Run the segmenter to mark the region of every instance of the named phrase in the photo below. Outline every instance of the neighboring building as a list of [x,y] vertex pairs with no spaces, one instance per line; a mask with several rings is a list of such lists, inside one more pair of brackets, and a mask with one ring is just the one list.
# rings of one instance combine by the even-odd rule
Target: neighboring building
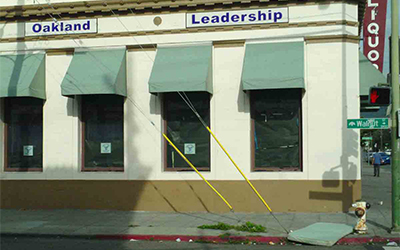
[[[160,131],[165,133],[238,212],[267,212],[265,208],[205,128],[209,127],[275,212],[327,212],[348,211],[353,201],[361,198],[360,131],[347,129],[346,119],[359,118],[360,113],[359,30],[364,10],[364,1],[239,1],[211,0],[142,2],[137,0],[111,1],[43,1],[14,0],[0,3],[0,124],[1,208],[66,208],[162,211],[201,211],[224,212],[230,211],[218,196],[213,192],[164,139]],[[205,127],[191,109],[192,104],[203,120]]]
[[369,104],[369,91],[370,87],[384,84],[388,83],[384,75],[372,65],[370,61],[360,52],[360,65],[359,63],[360,69],[360,101],[361,107],[360,114],[361,118],[380,118],[387,117],[387,106],[378,106]]

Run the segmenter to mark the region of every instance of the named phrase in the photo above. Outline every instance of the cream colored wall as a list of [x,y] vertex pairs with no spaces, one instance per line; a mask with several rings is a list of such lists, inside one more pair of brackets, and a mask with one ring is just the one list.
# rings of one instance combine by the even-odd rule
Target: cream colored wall
[[349,5],[345,3],[333,3],[329,4],[325,4],[305,6],[290,6],[289,11],[290,22],[310,22],[327,21],[344,20],[358,22],[358,16],[357,7],[353,5],[353,6]]
[[[150,94],[148,90],[148,83],[156,53],[155,49],[151,51],[136,50],[128,52],[128,73],[127,77],[128,83],[128,97],[125,103],[125,137],[126,139],[125,162],[127,166],[127,177],[130,179],[158,179],[158,174],[161,170],[161,163],[162,139],[159,131],[161,128],[161,118],[160,99],[156,96]],[[150,123],[152,122],[156,125],[154,126]]]
[[[136,16],[103,18],[99,18],[97,26],[98,28],[98,33],[108,33],[125,32],[154,31],[170,30],[181,29],[185,29],[185,23],[181,21],[185,19],[185,13],[179,13],[177,14],[168,14],[154,15]],[[24,37],[25,33],[25,23],[13,23],[0,23],[0,29],[2,33],[1,38],[7,38]],[[163,19],[162,23],[158,26],[153,23],[153,19],[157,16]],[[56,16],[54,17],[58,20],[64,20]],[[69,33],[65,32],[65,36]]]
[[228,32],[229,31],[219,32],[212,32],[181,34],[169,34],[157,35],[120,37],[116,37],[93,39],[56,40],[42,41],[31,41],[16,43],[12,42],[8,43],[0,43],[0,51],[16,52],[20,50],[18,46],[22,47],[26,50],[59,49],[66,48],[76,48],[109,47],[115,46],[160,44],[198,43],[214,41],[239,40],[264,40],[269,39],[282,40],[307,36],[317,36],[340,35],[344,34],[358,36],[358,31],[357,27],[350,27],[342,25],[334,25],[330,26],[307,27],[295,28],[281,28],[262,30],[247,30]]
[[[243,92],[240,88],[240,84],[245,47],[217,48],[214,48],[214,73],[214,82],[213,109],[215,116],[213,129],[218,138],[247,177],[253,180],[264,179],[307,179],[308,169],[307,158],[303,159],[303,172],[251,172],[251,136],[250,131],[251,127],[249,95]],[[213,154],[217,157],[214,157],[213,162],[216,169],[215,178],[221,180],[239,180],[243,178],[231,162],[217,144],[213,140]],[[306,98],[302,99],[303,110],[303,127],[307,120],[307,105]],[[303,129],[303,150],[307,151],[308,140],[307,131]],[[279,40],[279,42],[287,42],[294,41],[293,39]],[[295,41],[302,41],[302,39],[297,39]]]
[[61,95],[61,83],[67,71],[69,65],[72,59],[72,55],[46,55],[46,90],[47,98],[44,106],[43,131],[44,137],[43,144],[44,148],[43,155],[43,173],[41,178],[52,179],[58,179],[61,175],[65,178],[74,178],[74,173],[77,173],[79,137],[78,122],[76,109],[77,105],[76,100]]
[[[303,172],[250,172],[250,117],[248,96],[240,90],[240,82],[245,46],[222,47],[213,46],[213,77],[214,93],[211,100],[211,128],[247,176],[251,179],[287,179],[310,180],[333,179],[360,179],[358,131],[346,129],[346,118],[357,118],[359,114],[358,84],[358,45],[351,43],[337,43],[305,44],[305,72],[306,90],[302,101],[303,109]],[[133,50],[127,52],[127,78],[128,98],[125,102],[124,110],[125,156],[125,171],[121,173],[103,173],[81,172],[79,162],[79,123],[76,100],[61,96],[61,83],[72,57],[68,55],[46,56],[46,84],[47,98],[44,109],[44,164],[42,173],[5,173],[1,167],[1,178],[8,179],[82,179],[177,180],[199,180],[198,176],[191,172],[163,172],[162,155],[163,140],[160,134],[147,119],[151,120],[159,129],[161,126],[160,99],[148,93],[148,82],[156,53],[155,50]],[[249,42],[275,42],[302,41],[304,36],[335,34],[348,34],[357,35],[357,28],[349,29],[341,25],[318,27],[286,28],[267,30],[216,32],[113,38],[39,41],[20,43],[0,43],[0,51],[15,50],[17,46],[26,46],[25,50],[37,50],[49,48],[76,48],[130,45],[141,44],[192,43],[243,39]],[[241,180],[242,178],[212,139],[211,150],[212,167],[210,172],[203,172],[206,179],[213,180]],[[331,12],[327,19],[343,15],[350,19],[356,17],[357,5],[332,4],[317,7],[313,6],[296,7],[290,13],[299,16],[309,10],[317,15],[309,15],[311,19]],[[1,149],[0,159],[3,153]]]
[[[77,100],[70,98],[61,95],[61,83],[72,59],[72,55],[46,55],[46,100],[43,111],[43,172],[4,172],[4,162],[1,162],[1,176],[5,179],[101,179],[126,179],[126,173],[95,173],[81,172],[79,156],[80,148],[80,142],[78,110]],[[3,154],[3,149],[0,153]]]
[[[185,29],[186,13],[177,13],[173,14],[145,15],[135,16],[98,18],[98,33],[132,32],[145,31],[159,31],[168,30]],[[289,6],[289,23],[319,22],[332,21],[340,21],[344,20],[348,21],[357,22],[357,6],[343,3],[336,3],[332,4],[312,5]],[[333,25],[331,26],[315,27],[310,29],[309,27],[295,29],[291,36],[296,36],[300,33],[304,35],[315,35],[320,32],[323,35],[332,34],[336,34],[344,32],[358,36],[358,27],[347,27],[339,25]],[[5,39],[9,38],[24,37],[25,23],[19,23],[7,22],[0,24],[1,37]],[[264,38],[273,36],[278,37],[287,36],[282,29],[274,29],[272,33],[271,30],[258,30],[247,31],[255,38]],[[140,36],[136,38],[118,38],[116,40],[122,39],[124,44],[129,44],[136,43],[136,39],[142,44],[151,44],[152,42],[145,36]],[[34,42],[33,44],[44,44],[49,47],[54,46],[59,47],[65,44],[65,46],[76,47],[77,45],[71,42],[63,43],[57,42]],[[101,46],[98,39],[96,42],[92,39],[81,39],[87,43],[95,42],[91,44],[81,44],[81,46],[87,45],[90,46]],[[171,36],[165,35],[160,35],[156,37],[163,37],[164,43],[171,43],[176,34]],[[160,17],[162,21],[161,25],[155,25],[153,21],[155,17]],[[104,46],[110,46],[115,39],[110,38]],[[189,39],[200,41],[206,37],[198,38],[195,33],[193,38]],[[32,42],[28,42],[26,47],[33,49]],[[222,35],[218,40],[230,38]],[[56,16],[55,18],[62,20]]]
[[[73,0],[5,0],[0,2],[0,7],[14,6],[27,5],[32,5],[45,4],[52,3],[50,4],[58,3],[79,2],[81,1]],[[97,0],[85,0],[85,2],[95,1],[99,1]]]
[[[336,20],[340,19],[352,21],[357,21],[358,18],[357,13],[357,8],[348,8],[346,3],[333,3],[329,4],[326,4],[302,6],[289,6],[289,16],[291,21],[298,22],[320,21],[323,20]],[[0,7],[16,6],[23,5],[30,6],[28,5],[48,4],[48,3],[52,4],[70,2],[81,2],[83,1],[69,0],[5,0],[0,2]],[[123,17],[119,19],[124,20],[124,25],[132,25],[125,21]],[[304,8],[307,8],[307,16],[304,15]],[[97,1],[99,0],[85,0],[85,2]]]
[[[249,97],[239,88],[245,47],[213,47],[213,78],[214,92],[211,102],[212,129],[246,175],[252,179],[359,179],[359,131],[346,129],[346,119],[358,117],[359,104],[358,93],[358,84],[350,84],[358,81],[358,58],[358,45],[349,43],[329,43],[325,44],[309,44],[305,45],[306,65],[306,89],[303,99],[303,172],[250,172],[250,126]],[[76,100],[61,96],[61,83],[72,57],[68,55],[46,56],[47,74],[47,98],[44,109],[44,173],[2,173],[3,178],[10,179],[144,179],[165,180],[195,180],[199,178],[195,173],[186,172],[182,173],[164,172],[162,164],[162,139],[160,133],[149,121],[153,121],[157,128],[161,129],[160,98],[148,93],[148,81],[155,56],[155,51],[145,51],[137,50],[128,52],[128,98],[125,103],[125,173],[80,173],[79,156],[79,131]],[[212,139],[212,161],[211,172],[203,174],[208,180],[238,180],[242,178],[216,143]]]
[[305,151],[309,160],[309,166],[308,179],[351,179],[360,178],[359,131],[347,129],[347,119],[359,118],[359,107],[358,52],[358,45],[350,43],[330,43],[326,44],[307,44],[307,75],[308,77],[306,94],[307,96],[309,117],[307,121],[308,145],[308,151]]
[[[246,173],[250,172],[250,123],[250,111],[248,95],[240,89],[242,69],[245,50],[244,46],[240,47],[215,47],[213,62],[214,66],[213,75],[213,88],[214,92],[212,102],[213,120],[212,118],[211,128],[218,139],[238,165]],[[240,179],[240,175],[231,162],[215,141],[211,138],[212,144],[212,152],[215,157],[213,158],[212,167],[214,167],[215,177],[222,180],[235,179]]]

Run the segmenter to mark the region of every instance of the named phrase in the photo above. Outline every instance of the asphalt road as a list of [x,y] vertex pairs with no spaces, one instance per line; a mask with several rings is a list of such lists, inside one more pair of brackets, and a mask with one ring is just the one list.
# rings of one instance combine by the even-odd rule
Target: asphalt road
[[[10,237],[2,237],[0,240],[0,245],[2,250],[46,250],[51,249],[62,250],[66,249],[79,250],[95,249],[100,250],[162,250],[223,250],[227,249],[232,250],[245,250],[249,249],[254,250],[276,249],[285,250],[290,250],[294,249],[299,250],[312,250],[319,249],[342,250],[383,250],[382,245],[336,245],[332,247],[325,247],[294,244],[280,246],[282,245],[263,245],[259,244],[255,245],[229,244],[194,243],[182,242],[179,243],[175,242],[138,241],[120,240],[97,240],[93,239],[61,238],[48,238]],[[392,247],[390,248],[394,250],[400,250],[400,248]]]

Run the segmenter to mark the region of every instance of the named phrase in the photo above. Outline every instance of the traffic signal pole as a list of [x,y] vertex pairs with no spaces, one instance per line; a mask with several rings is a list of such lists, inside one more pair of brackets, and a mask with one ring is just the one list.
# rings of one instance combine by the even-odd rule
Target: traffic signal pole
[[391,48],[391,67],[392,101],[392,109],[391,113],[392,121],[391,131],[392,155],[392,233],[400,233],[400,139],[398,136],[398,129],[397,113],[400,107],[399,69],[399,21],[398,0],[391,0],[391,9],[392,13],[391,20],[392,37]]

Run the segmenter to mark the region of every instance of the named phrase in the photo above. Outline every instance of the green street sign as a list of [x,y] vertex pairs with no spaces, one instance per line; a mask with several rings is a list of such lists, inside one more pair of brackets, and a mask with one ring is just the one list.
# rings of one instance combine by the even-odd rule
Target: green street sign
[[362,140],[373,140],[373,138],[371,137],[362,137]]
[[347,122],[347,128],[352,129],[388,129],[389,127],[389,119],[387,118],[369,118],[367,119],[348,119]]

